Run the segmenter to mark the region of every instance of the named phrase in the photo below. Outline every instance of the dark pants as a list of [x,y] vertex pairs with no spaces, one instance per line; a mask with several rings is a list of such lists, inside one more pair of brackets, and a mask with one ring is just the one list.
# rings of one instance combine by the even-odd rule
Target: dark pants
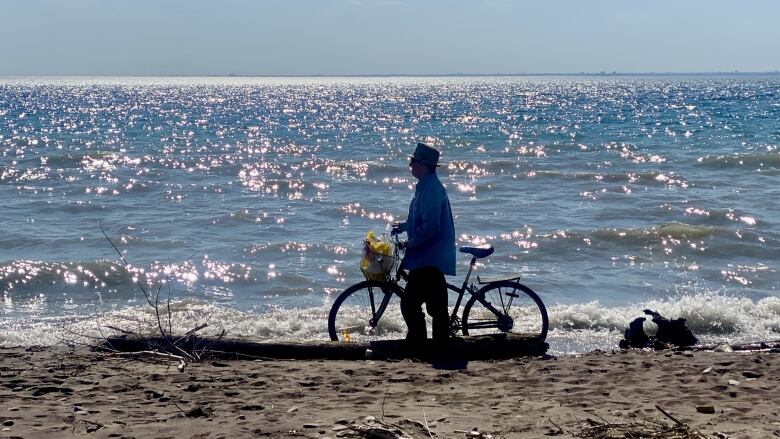
[[408,328],[406,340],[412,343],[419,343],[424,341],[427,337],[425,318],[421,308],[425,302],[427,312],[432,318],[432,336],[435,343],[440,344],[446,344],[449,336],[449,318],[447,304],[447,289],[444,274],[436,268],[431,266],[427,266],[419,269],[410,270],[405,290],[405,294],[400,303],[401,311]]

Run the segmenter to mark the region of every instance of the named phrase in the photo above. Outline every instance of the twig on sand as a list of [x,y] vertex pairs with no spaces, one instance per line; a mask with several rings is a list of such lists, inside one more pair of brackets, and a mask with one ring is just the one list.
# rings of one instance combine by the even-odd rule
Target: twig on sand
[[[689,429],[691,428],[686,424],[678,420],[670,414],[664,410],[661,406],[657,405],[655,405],[656,409],[657,409],[664,415],[674,422],[679,426],[682,426]],[[695,429],[695,434],[701,438],[707,439],[707,436],[706,436],[699,431]]]
[[548,420],[556,429],[557,427],[557,431],[554,431],[553,434],[556,435],[564,434],[564,430],[550,418],[548,418]]
[[667,412],[661,407],[659,405],[655,405],[656,409],[657,409],[664,415],[670,419],[678,425],[685,425]]
[[115,355],[125,357],[154,357],[166,359],[179,361],[179,366],[178,364],[177,369],[181,372],[183,371],[187,364],[183,357],[172,354],[160,352],[152,351],[138,351],[136,352],[114,352]]
[[428,434],[431,439],[434,439],[429,427],[426,414],[424,408],[423,410],[423,414],[425,426],[426,430]]
[[381,421],[384,422],[385,411],[384,410],[385,403],[389,389],[390,385],[389,383],[384,393],[383,399],[381,405]]

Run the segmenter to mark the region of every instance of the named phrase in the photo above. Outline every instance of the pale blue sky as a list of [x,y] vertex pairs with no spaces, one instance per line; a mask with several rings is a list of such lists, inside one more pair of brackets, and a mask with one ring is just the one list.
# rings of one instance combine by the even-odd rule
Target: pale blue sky
[[546,1],[492,0],[35,0],[0,0],[0,75],[189,75],[234,73],[248,75],[309,75],[586,72],[610,71],[631,72],[772,71],[780,69],[780,1],[770,0],[673,0],[634,1],[628,0],[552,0]]

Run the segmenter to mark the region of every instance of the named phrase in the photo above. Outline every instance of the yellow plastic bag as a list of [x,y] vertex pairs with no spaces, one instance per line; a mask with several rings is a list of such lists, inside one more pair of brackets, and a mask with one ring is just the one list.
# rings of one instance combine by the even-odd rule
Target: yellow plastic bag
[[377,238],[373,231],[369,231],[365,237],[362,255],[360,263],[360,268],[367,280],[372,280],[385,281],[392,270],[395,261],[394,254],[394,245],[384,237]]

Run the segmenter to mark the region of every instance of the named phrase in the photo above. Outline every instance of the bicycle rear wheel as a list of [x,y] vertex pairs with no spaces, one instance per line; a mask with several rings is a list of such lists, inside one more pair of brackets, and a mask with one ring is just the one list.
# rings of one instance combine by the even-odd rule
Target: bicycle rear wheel
[[393,337],[402,338],[406,329],[400,309],[400,295],[404,293],[396,284],[373,281],[363,281],[348,288],[335,299],[330,311],[328,321],[328,329],[331,340],[336,341],[351,341],[355,342],[368,341]]
[[[549,323],[546,308],[540,298],[529,288],[515,281],[498,281],[487,285],[471,296],[464,308],[462,323],[462,330],[464,335],[476,335],[508,332],[536,337],[543,341],[546,337]],[[484,303],[477,299],[484,296]]]

